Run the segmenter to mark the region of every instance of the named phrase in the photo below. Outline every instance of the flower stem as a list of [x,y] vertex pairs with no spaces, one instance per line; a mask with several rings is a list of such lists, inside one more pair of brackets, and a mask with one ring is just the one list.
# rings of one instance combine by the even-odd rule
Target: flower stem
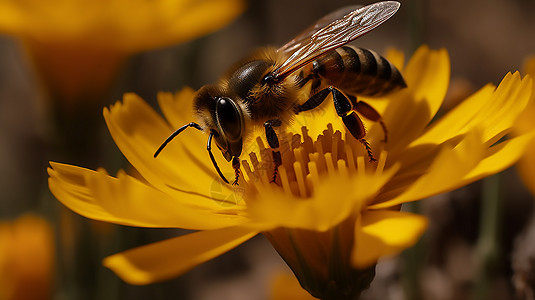
[[500,175],[496,174],[483,180],[483,191],[481,208],[480,234],[477,244],[476,253],[476,257],[479,258],[478,265],[477,276],[473,293],[473,299],[488,299],[489,295],[489,289],[491,288],[497,265],[498,259],[500,255],[499,239],[501,234],[502,212],[501,213],[502,197],[500,193]]
[[423,0],[413,0],[409,2],[408,12],[410,16],[409,29],[411,41],[411,52],[414,52],[419,46],[423,44],[424,40],[423,27],[424,29],[424,11],[425,9]]
[[[402,254],[402,260],[403,264],[402,273],[402,284],[405,298],[416,300],[422,299],[420,279],[422,267],[424,262],[423,258],[427,252],[427,245],[423,239],[420,239],[417,244],[410,248],[405,250]],[[418,201],[404,204],[404,208],[408,211],[421,214],[421,205]]]

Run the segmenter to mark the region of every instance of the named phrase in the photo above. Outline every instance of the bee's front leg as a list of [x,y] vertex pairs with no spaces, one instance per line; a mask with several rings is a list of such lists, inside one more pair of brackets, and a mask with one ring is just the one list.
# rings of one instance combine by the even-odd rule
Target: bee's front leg
[[232,160],[232,166],[234,170],[235,174],[235,178],[232,184],[233,185],[238,185],[239,178],[240,174],[240,162],[238,157],[236,156],[234,156]]
[[266,138],[270,147],[273,151],[272,152],[274,167],[273,176],[271,182],[275,182],[277,177],[278,167],[282,164],[282,160],[280,151],[278,150],[279,146],[279,141],[276,133],[273,127],[279,127],[282,125],[282,121],[279,119],[272,119],[274,120],[269,120],[264,123],[265,131]]

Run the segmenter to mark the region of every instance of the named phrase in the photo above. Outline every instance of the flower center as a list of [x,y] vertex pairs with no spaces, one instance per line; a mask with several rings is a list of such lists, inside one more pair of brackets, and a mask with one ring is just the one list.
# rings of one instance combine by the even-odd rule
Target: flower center
[[[259,148],[259,152],[250,152],[248,161],[243,161],[243,167],[246,178],[246,186],[253,188],[258,184],[265,185],[270,184],[274,187],[273,180],[274,175],[276,185],[284,190],[284,192],[302,198],[311,197],[315,186],[319,185],[323,177],[332,174],[349,174],[370,172],[375,173],[382,173],[386,162],[387,152],[381,149],[383,145],[376,145],[381,147],[372,148],[373,154],[379,159],[375,162],[370,162],[365,146],[346,132],[343,140],[341,131],[334,131],[332,125],[328,124],[326,130],[314,141],[308,134],[308,130],[304,125],[301,129],[302,135],[290,133],[283,133],[279,134],[280,147],[274,150],[265,147],[261,138],[257,137],[256,141]],[[278,150],[281,154],[283,164],[275,168],[272,152]]]

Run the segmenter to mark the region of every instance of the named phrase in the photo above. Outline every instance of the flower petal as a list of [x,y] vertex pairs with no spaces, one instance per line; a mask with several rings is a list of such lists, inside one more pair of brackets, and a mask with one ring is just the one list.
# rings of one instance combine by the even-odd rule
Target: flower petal
[[398,169],[392,168],[380,174],[372,175],[368,174],[348,175],[325,177],[321,179],[322,183],[316,186],[312,197],[303,200],[270,185],[265,186],[257,185],[258,190],[255,199],[248,199],[248,208],[251,218],[262,224],[270,224],[275,227],[298,228],[319,231],[325,231],[338,224],[366,204],[366,201],[376,194],[379,190]]
[[379,209],[394,206],[403,203],[422,199],[459,188],[489,175],[497,173],[514,164],[525,152],[533,138],[535,133],[533,132],[508,140],[488,149],[481,139],[482,132],[478,134],[474,131],[466,136],[464,140],[454,149],[450,149],[444,148],[424,175],[414,182],[411,186],[398,196],[393,197],[389,200],[379,199],[378,204],[371,205],[369,209]]
[[449,57],[445,49],[434,51],[425,46],[421,46],[416,52],[410,60],[403,74],[408,87],[402,90],[387,96],[389,100],[388,105],[382,115],[385,123],[389,132],[389,141],[386,147],[389,151],[403,147],[419,136],[435,115],[442,103],[448,87],[450,72],[450,66]]
[[510,129],[519,115],[525,108],[529,100],[531,92],[531,80],[527,75],[523,80],[518,72],[513,74],[507,74],[497,88],[492,85],[487,85],[453,109],[446,115],[433,124],[424,134],[415,141],[412,145],[431,143],[441,143],[457,135],[466,133],[477,126],[483,129],[484,141],[490,145],[496,142],[506,134]]
[[404,71],[404,76],[409,87],[414,92],[414,98],[420,101],[426,101],[429,105],[431,118],[433,118],[440,107],[447,91],[450,75],[450,61],[448,53],[445,49],[435,50],[431,50],[426,46],[422,46],[413,54]]
[[[484,156],[486,147],[482,142],[481,131],[473,131],[468,134],[457,144],[444,143],[439,149],[441,149],[429,166],[425,166],[416,175],[420,177],[409,177],[409,180],[412,184],[406,182],[400,186],[404,187],[400,195],[395,195],[400,192],[390,188],[392,195],[384,194],[376,200],[376,204],[371,205],[369,209],[380,209],[395,206],[402,203],[422,199],[440,193],[452,190],[463,177],[471,171]],[[395,179],[400,181],[401,174],[396,174]],[[409,172],[402,167],[402,172]]]
[[237,227],[230,227],[217,230],[201,231],[143,246],[110,256],[104,259],[103,264],[112,270],[125,281],[131,284],[140,285],[144,285],[169,279],[182,274],[188,271],[192,268],[200,264],[216,257],[230,250],[255,236],[259,232],[248,229]]
[[[403,192],[399,190],[389,189],[389,194],[385,193],[377,199],[377,204],[372,206],[373,209],[382,208],[397,205],[404,202],[417,200],[437,194],[453,190],[478,179],[502,170],[514,163],[524,151],[528,137],[524,139],[504,143],[488,148],[509,131],[529,100],[531,87],[531,79],[527,76],[521,80],[519,73],[506,75],[499,87],[494,91],[492,86],[485,87],[433,125],[423,135],[409,146],[415,151],[403,151],[396,159],[404,162],[400,174],[396,174],[396,181],[405,178],[416,182]],[[434,158],[430,158],[425,154],[438,152],[432,148],[434,143],[443,143],[434,147],[442,149],[440,154]],[[404,185],[392,182],[387,185],[408,186],[406,181]],[[457,144],[454,140],[463,139]],[[414,154],[420,148],[418,155]],[[431,165],[427,162],[433,160]]]
[[[159,92],[157,96],[158,103],[164,115],[166,120],[170,123],[173,128],[178,128],[194,120],[193,104],[193,100],[195,96],[195,91],[189,87],[185,87],[175,94]],[[193,136],[197,138],[197,135]]]
[[531,132],[501,143],[495,146],[490,148],[485,158],[480,161],[476,167],[461,180],[456,188],[469,184],[485,177],[502,171],[509,167],[519,160],[521,156],[527,153],[527,149],[532,149],[531,146],[535,136],[535,132]]
[[[57,199],[74,211],[88,218],[125,225],[143,227],[172,227],[190,229],[210,229],[230,226],[245,222],[245,218],[238,216],[238,211],[227,209],[228,204],[224,200],[211,199],[207,201],[206,196],[193,193],[177,192],[183,194],[178,197],[171,197],[121,172],[117,178],[111,177],[104,170],[94,171],[78,167],[51,162],[49,185],[50,189]],[[202,206],[203,203],[212,203],[211,207]],[[218,210],[225,212],[218,214]]]
[[364,268],[376,263],[379,258],[385,256],[395,254],[415,244],[427,227],[428,222],[425,217],[411,213],[394,211],[368,211],[363,213],[360,225],[355,228],[355,242],[351,259],[354,266],[358,268]]
[[398,50],[394,48],[389,48],[385,53],[384,57],[403,73],[405,58],[405,56],[403,52]]

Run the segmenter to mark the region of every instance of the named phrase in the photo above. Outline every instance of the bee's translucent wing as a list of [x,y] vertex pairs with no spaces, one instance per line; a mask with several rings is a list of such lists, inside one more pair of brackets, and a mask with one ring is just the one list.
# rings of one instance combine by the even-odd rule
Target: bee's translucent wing
[[285,61],[274,71],[273,76],[276,78],[283,78],[292,73],[326,52],[335,49],[344,45],[369,32],[387,20],[396,13],[400,6],[400,3],[395,1],[386,1],[376,3],[360,8],[351,7],[343,8],[332,13],[321,19],[278,50],[290,54],[289,58]]
[[280,51],[285,52],[290,54],[297,49],[301,47],[309,41],[311,36],[316,32],[327,25],[336,20],[341,18],[349,13],[358,9],[362,7],[362,5],[354,5],[352,6],[347,6],[339,9],[323,17],[304,30],[298,35],[293,39],[277,50]]

